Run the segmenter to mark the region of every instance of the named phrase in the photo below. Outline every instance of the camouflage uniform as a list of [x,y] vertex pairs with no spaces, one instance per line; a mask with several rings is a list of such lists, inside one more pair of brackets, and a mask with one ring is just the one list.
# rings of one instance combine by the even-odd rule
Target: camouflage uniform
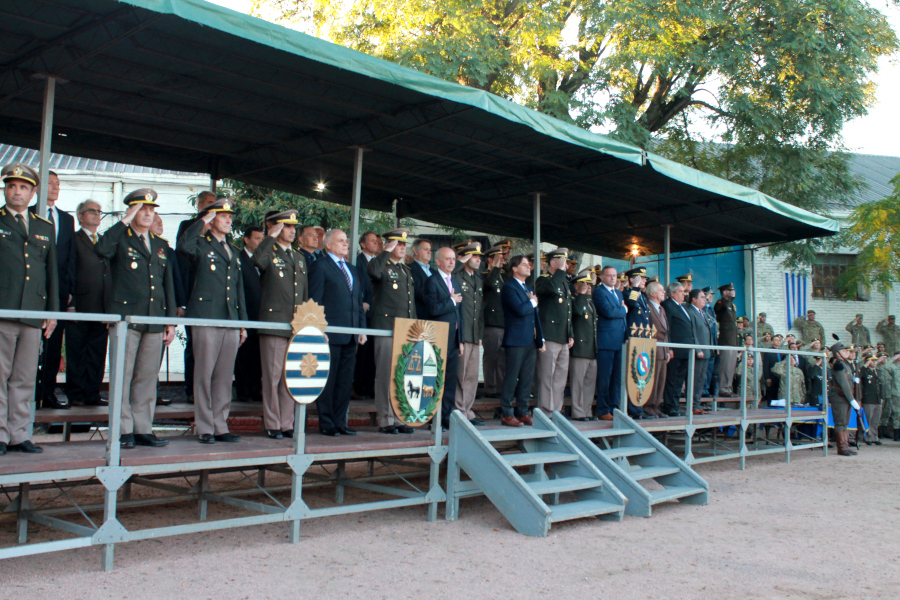
[[[889,403],[884,407],[882,423],[886,428],[896,431],[900,430],[900,363],[891,360],[887,367],[891,372],[891,397]],[[897,438],[896,433],[893,437]]]
[[814,339],[818,339],[824,343],[825,343],[825,334],[823,326],[817,321],[810,321],[805,317],[795,320],[795,327],[800,331],[803,344],[810,344]]
[[856,323],[856,317],[844,328],[851,333],[851,340],[854,345],[861,346],[871,345],[869,329],[863,325]]
[[896,325],[897,324],[891,325],[882,320],[876,327],[876,331],[883,336],[887,354],[891,357],[900,349],[900,326]]
[[[790,402],[792,406],[803,404],[806,398],[805,379],[803,372],[798,367],[791,365],[790,368]],[[779,397],[785,399],[788,397],[786,368],[790,361],[790,357],[772,366],[772,372],[779,376]]]

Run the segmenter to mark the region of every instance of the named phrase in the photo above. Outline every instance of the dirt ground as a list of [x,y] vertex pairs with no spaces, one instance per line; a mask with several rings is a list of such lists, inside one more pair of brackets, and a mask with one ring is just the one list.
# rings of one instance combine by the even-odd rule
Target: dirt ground
[[[546,539],[518,535],[485,497],[463,500],[458,522],[443,521],[427,523],[425,506],[304,521],[301,543],[289,545],[286,525],[267,525],[120,544],[116,548],[116,570],[102,573],[98,547],[0,561],[0,599],[186,598],[199,599],[334,598],[396,599],[565,598],[667,599],[696,598],[894,598],[900,586],[900,537],[897,525],[900,521],[900,443],[888,442],[882,447],[864,447],[857,458],[822,457],[821,451],[797,451],[788,465],[779,454],[750,459],[746,471],[737,470],[737,461],[700,465],[697,471],[710,482],[710,501],[707,507],[669,503],[655,507],[652,518],[626,517],[621,523],[587,519],[555,524]],[[163,525],[196,519],[196,504],[133,509],[122,517],[126,524]],[[14,539],[15,521],[0,520],[0,545],[8,547]],[[48,532],[32,525],[35,541]],[[211,518],[225,516],[211,509]]]

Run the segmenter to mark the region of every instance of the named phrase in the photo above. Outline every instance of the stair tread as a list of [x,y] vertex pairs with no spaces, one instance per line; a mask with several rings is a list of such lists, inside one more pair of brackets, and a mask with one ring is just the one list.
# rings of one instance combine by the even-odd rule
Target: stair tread
[[622,510],[623,506],[599,500],[586,500],[575,502],[551,506],[550,522],[555,522],[588,517],[616,512]]
[[652,479],[658,477],[678,473],[682,470],[678,467],[658,466],[656,467],[646,467],[639,469],[628,471],[629,476],[636,480]]
[[529,486],[538,495],[588,489],[602,487],[602,481],[597,479],[579,476],[572,476],[533,482],[527,482]]
[[578,460],[579,455],[561,452],[524,452],[516,454],[504,454],[502,455],[509,465],[514,466],[534,465],[537,464],[566,462]]
[[616,458],[634,456],[649,454],[656,452],[656,449],[652,447],[628,446],[600,450],[609,458]]
[[518,428],[507,428],[487,430],[481,430],[480,432],[483,437],[490,442],[503,441],[511,441],[531,439],[539,439],[552,438],[556,436],[556,432],[552,431],[537,429],[530,427],[520,427]]
[[651,500],[651,505],[665,501],[707,492],[707,490],[701,487],[687,486],[675,486],[650,492]]
[[584,436],[591,439],[601,437],[614,437],[634,433],[634,429],[630,428],[608,428],[604,429],[586,430],[580,431]]

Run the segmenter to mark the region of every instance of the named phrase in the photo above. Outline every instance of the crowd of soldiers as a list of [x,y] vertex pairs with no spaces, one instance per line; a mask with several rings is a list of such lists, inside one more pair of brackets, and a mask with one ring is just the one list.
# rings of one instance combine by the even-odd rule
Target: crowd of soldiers
[[[511,256],[512,242],[504,239],[486,250],[471,239],[437,251],[433,261],[431,242],[421,237],[410,244],[408,229],[362,233],[355,265],[346,232],[299,225],[296,209],[268,213],[262,227],[245,227],[240,248],[230,242],[234,205],[208,191],[197,195],[198,216],[181,223],[174,248],[162,235],[156,192],[145,188],[126,195],[123,218],[99,236],[100,205],[88,199],[75,210],[80,229],[62,244],[66,213],[54,207],[60,183],[52,172],[46,219],[30,205],[40,180],[34,169],[16,163],[1,170],[7,204],[0,212],[0,258],[8,268],[0,290],[0,308],[39,311],[67,311],[170,318],[216,319],[219,325],[187,328],[185,381],[188,401],[195,404],[195,427],[199,443],[237,442],[227,423],[234,385],[238,400],[262,402],[265,431],[274,439],[294,436],[294,402],[285,383],[284,366],[291,334],[287,331],[228,327],[226,321],[290,322],[297,307],[310,298],[323,306],[329,325],[392,330],[396,317],[448,322],[446,373],[442,399],[443,427],[448,427],[451,410],[458,409],[475,427],[484,425],[474,411],[482,352],[485,396],[500,399],[502,426],[531,426],[530,397],[546,412],[563,411],[567,389],[572,397],[571,415],[578,420],[610,420],[622,397],[621,346],[630,336],[653,334],[658,342],[729,347],[735,350],[675,349],[656,353],[655,383],[644,406],[628,403],[628,415],[639,420],[682,416],[679,399],[686,388],[694,389],[694,413],[703,413],[700,397],[739,395],[741,346],[753,346],[753,323],[736,313],[733,284],[697,290],[689,273],[665,286],[640,266],[621,274],[612,266],[577,267],[578,259],[564,247],[536,255]],[[80,350],[68,353],[67,393],[73,404],[100,405],[108,333],[103,323],[23,319],[0,321],[0,451],[41,452],[30,440],[28,402],[38,383],[37,401],[44,407],[67,408],[54,394],[59,352],[52,342],[65,329],[68,346]],[[351,397],[374,397],[379,432],[410,435],[414,430],[396,418],[389,397],[393,340],[388,336],[330,334],[330,370],[318,407],[320,433],[327,436],[356,435],[347,425]],[[854,345],[831,347],[833,406],[861,402],[870,423],[882,419],[882,432],[900,440],[900,339],[893,315],[877,326],[887,343],[877,350],[868,345],[869,335],[860,315],[847,326]],[[175,337],[175,326],[129,324],[125,341],[121,447],[167,445],[153,433],[159,364],[165,348]],[[821,404],[823,359],[766,352],[759,367],[747,353],[752,393],[762,402],[787,397],[792,404]],[[821,351],[825,334],[811,310],[798,321],[801,340],[775,333],[761,312],[756,325],[763,347]],[[693,386],[686,385],[690,352],[695,364]],[[848,429],[842,410],[834,412],[838,430]],[[839,451],[850,452],[840,435]],[[874,433],[865,442],[881,443]]]

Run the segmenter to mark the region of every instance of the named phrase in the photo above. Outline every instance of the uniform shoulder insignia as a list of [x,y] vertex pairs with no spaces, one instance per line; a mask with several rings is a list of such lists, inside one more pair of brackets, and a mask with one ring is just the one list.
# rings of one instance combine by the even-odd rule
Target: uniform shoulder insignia
[[641,293],[635,290],[632,290],[629,295],[629,300],[630,300],[634,301],[638,299]]
[[32,213],[32,216],[48,224],[52,224],[49,220],[41,216],[34,213]]
[[161,240],[162,241],[167,243],[168,244],[170,243],[167,239],[160,236],[154,234],[154,237]]
[[845,367],[843,361],[837,361],[834,365],[832,369],[832,371],[836,372],[843,371]]
[[539,277],[550,277],[550,274],[548,273],[544,273]]

